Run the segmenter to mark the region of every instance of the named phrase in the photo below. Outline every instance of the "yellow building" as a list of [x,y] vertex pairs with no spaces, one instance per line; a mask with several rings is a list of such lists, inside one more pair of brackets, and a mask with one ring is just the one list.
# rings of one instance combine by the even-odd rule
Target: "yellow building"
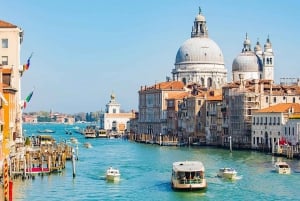
[[23,68],[20,62],[20,49],[23,38],[23,31],[17,26],[7,22],[0,20],[0,39],[1,43],[0,50],[0,90],[1,94],[0,121],[0,145],[1,149],[0,154],[0,168],[2,168],[2,164],[5,158],[7,158],[10,154],[15,152],[15,145],[22,142],[23,137],[22,134],[22,126],[21,117],[22,117],[20,104],[21,100],[21,76],[23,72]]

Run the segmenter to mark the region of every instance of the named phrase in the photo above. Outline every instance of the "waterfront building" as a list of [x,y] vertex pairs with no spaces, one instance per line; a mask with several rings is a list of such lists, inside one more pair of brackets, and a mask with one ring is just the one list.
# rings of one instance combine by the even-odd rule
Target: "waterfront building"
[[246,33],[246,37],[244,41],[242,50],[240,54],[233,60],[232,67],[232,74],[233,82],[241,80],[240,79],[241,74],[245,80],[260,79],[270,80],[274,80],[274,55],[272,47],[272,43],[270,41],[269,37],[268,37],[263,50],[258,40],[253,52],[251,46],[251,42]]
[[300,116],[299,112],[298,114],[293,113],[295,114],[290,115],[287,121],[282,130],[283,139],[284,139],[288,142],[293,146],[297,146],[299,149],[300,141]]
[[184,82],[184,84],[194,83],[198,83],[203,87],[215,89],[220,89],[223,85],[227,83],[227,69],[225,68],[223,54],[219,46],[213,40],[209,38],[208,33],[205,16],[202,13],[199,7],[199,14],[195,17],[194,24],[191,34],[191,38],[185,41],[178,50],[176,55],[175,64],[175,68],[172,70],[173,80],[180,81]]
[[23,30],[17,26],[7,22],[0,20],[0,38],[1,42],[0,51],[1,87],[1,108],[0,135],[0,150],[1,148],[0,157],[0,166],[2,169],[2,164],[4,159],[10,155],[14,157],[16,148],[23,143],[22,125],[22,121],[21,100],[21,77],[23,70],[22,66],[20,62],[20,54],[21,44],[23,40]]
[[300,118],[299,120],[300,112],[300,103],[280,103],[257,111],[253,114],[252,119],[252,138],[251,147],[254,149],[263,149],[271,151],[274,153],[279,148],[280,142],[282,139],[290,145],[299,145],[299,132]]
[[22,118],[23,123],[38,123],[38,115],[34,115],[24,114],[23,113]]
[[100,116],[100,125],[99,125],[101,129],[109,130],[114,132],[123,133],[128,129],[128,123],[130,119],[135,118],[136,113],[134,111],[128,112],[121,112],[121,106],[116,100],[116,95],[112,93],[110,97],[110,101],[109,102],[106,106],[106,111],[101,113]]
[[272,80],[244,80],[242,74],[240,77],[240,81],[230,83],[223,87],[223,100],[221,108],[223,119],[223,123],[222,127],[223,131],[223,146],[229,146],[229,137],[231,137],[233,146],[237,148],[251,148],[251,134],[252,116],[254,112],[280,103],[300,103],[300,87],[299,83],[294,83],[294,85],[288,85],[282,84],[278,85],[274,84]]
[[220,123],[218,119],[217,113],[218,105],[222,102],[221,90],[216,89],[214,90],[208,90],[199,86],[193,85],[189,95],[179,104],[178,117],[178,129],[180,137],[184,139],[184,141],[190,144],[200,145],[207,144],[215,144],[218,138],[217,136],[221,134],[218,130]]
[[139,92],[139,120],[138,118],[139,127],[138,129],[140,134],[145,134],[149,139],[156,138],[160,135],[164,135],[168,133],[167,120],[167,99],[175,96],[176,94],[185,92],[187,90],[184,85],[184,83],[180,81],[168,81],[164,82],[157,83],[152,86],[142,86]]
[[206,129],[206,144],[209,145],[220,145],[222,140],[222,128],[221,130],[222,122],[220,112],[221,107],[220,106],[222,102],[222,91],[220,90],[213,90],[215,91],[210,91],[207,97],[206,102],[206,112],[207,110],[206,117],[206,125],[205,123]]
[[71,125],[75,123],[75,118],[73,116],[64,114],[57,113],[53,113],[51,112],[50,114],[51,120],[57,123],[71,124],[69,125]]
[[176,94],[173,94],[166,99],[167,105],[167,110],[166,108],[167,114],[167,137],[169,141],[176,141],[178,142],[183,141],[182,132],[182,126],[179,126],[179,122],[178,118],[179,116],[178,111],[179,113],[179,108],[182,102],[188,97],[190,93],[187,91],[183,91],[185,92],[180,92]]

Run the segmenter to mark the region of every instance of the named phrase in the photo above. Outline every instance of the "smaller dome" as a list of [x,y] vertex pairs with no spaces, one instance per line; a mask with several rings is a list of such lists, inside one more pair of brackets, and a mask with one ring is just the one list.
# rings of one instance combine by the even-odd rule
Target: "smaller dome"
[[261,72],[262,70],[262,63],[260,58],[253,52],[249,52],[251,51],[247,52],[243,52],[238,55],[234,60],[232,66],[232,71],[249,72]]
[[246,40],[245,38],[244,45],[251,45],[251,41],[247,38]]
[[195,21],[199,21],[197,22],[202,21],[206,21],[205,17],[201,14],[198,14],[195,19]]
[[258,52],[256,51],[262,51],[262,49],[258,40],[255,47],[254,46],[254,51]]

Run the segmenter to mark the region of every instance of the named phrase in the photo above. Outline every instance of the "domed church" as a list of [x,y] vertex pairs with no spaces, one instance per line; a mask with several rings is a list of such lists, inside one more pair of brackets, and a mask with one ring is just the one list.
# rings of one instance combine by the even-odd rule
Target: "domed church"
[[234,59],[232,66],[232,74],[233,82],[240,80],[240,75],[242,75],[244,80],[255,79],[259,79],[274,80],[274,55],[269,37],[268,37],[266,42],[264,46],[264,50],[263,52],[259,42],[257,41],[256,45],[253,52],[251,49],[251,43],[246,33],[246,39],[244,40],[242,52]]
[[199,7],[199,14],[195,18],[194,22],[194,26],[192,27],[191,38],[185,41],[181,46],[177,52],[176,57],[175,63],[175,67],[172,71],[173,81],[181,81],[186,84],[191,83],[195,83],[199,84],[204,87],[214,89],[220,89],[223,85],[227,83],[227,69],[225,68],[223,54],[220,48],[213,40],[208,37],[208,30],[206,24],[206,20],[204,16],[201,12],[201,10]]

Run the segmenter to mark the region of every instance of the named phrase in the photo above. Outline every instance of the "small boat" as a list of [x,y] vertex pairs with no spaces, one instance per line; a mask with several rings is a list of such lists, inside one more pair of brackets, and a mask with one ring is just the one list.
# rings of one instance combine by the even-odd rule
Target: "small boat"
[[276,162],[274,165],[275,171],[280,174],[291,174],[291,169],[288,163],[284,162]]
[[55,131],[49,129],[45,129],[43,130],[39,130],[36,132],[41,133],[55,133]]
[[205,176],[205,169],[203,164],[199,161],[179,161],[173,163],[172,173],[171,180],[171,185],[174,190],[199,190],[207,188],[207,184]]
[[120,174],[119,170],[112,167],[109,167],[106,172],[106,179],[109,181],[119,181],[120,179]]
[[88,148],[92,148],[92,147],[91,143],[87,142],[85,142],[84,145],[84,147]]
[[78,144],[78,139],[73,137],[70,138],[71,143],[76,144]]
[[84,132],[85,138],[96,138],[97,136],[96,126],[92,125],[88,126],[84,129]]
[[231,168],[226,168],[227,167],[223,168],[220,168],[218,173],[218,177],[221,177],[227,179],[236,179],[237,175],[237,171],[235,169]]

